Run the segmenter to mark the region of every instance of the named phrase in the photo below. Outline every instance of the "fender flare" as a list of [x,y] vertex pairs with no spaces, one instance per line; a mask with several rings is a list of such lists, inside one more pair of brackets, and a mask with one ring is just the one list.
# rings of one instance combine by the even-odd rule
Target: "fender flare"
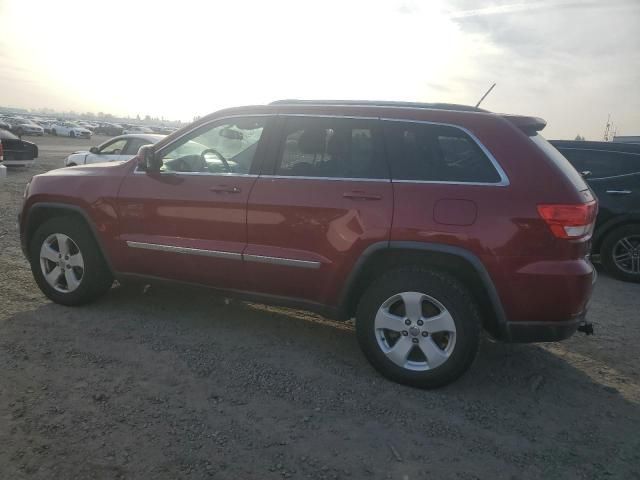
[[487,294],[490,303],[495,313],[496,332],[490,332],[501,338],[507,335],[507,318],[501,301],[494,283],[482,262],[475,254],[461,247],[436,243],[407,241],[391,241],[387,242],[376,242],[365,249],[356,262],[348,277],[340,298],[340,310],[345,316],[349,298],[349,296],[360,273],[372,255],[383,250],[409,250],[436,253],[442,253],[459,257],[469,263],[477,274]]
[[51,202],[37,202],[30,206],[24,221],[24,233],[21,237],[22,250],[29,261],[29,250],[28,245],[30,240],[28,234],[31,218],[34,211],[45,208],[70,211],[81,216],[89,228],[104,259],[111,273],[115,273],[110,259],[106,252],[101,238],[94,223],[84,209],[76,205],[63,203]]

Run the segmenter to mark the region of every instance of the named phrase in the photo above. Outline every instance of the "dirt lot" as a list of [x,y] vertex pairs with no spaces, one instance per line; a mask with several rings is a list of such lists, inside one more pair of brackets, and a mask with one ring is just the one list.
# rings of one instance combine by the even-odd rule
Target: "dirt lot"
[[66,153],[101,142],[45,137],[37,140],[42,157],[32,169],[12,170],[0,187],[0,478],[157,478],[275,479],[286,478],[341,479],[600,479],[640,479],[640,285],[624,284],[600,274],[591,312],[597,336],[577,335],[565,343],[543,345],[507,345],[484,341],[474,367],[458,383],[437,391],[420,391],[390,383],[378,376],[360,355],[351,325],[335,323],[309,314],[223,300],[205,290],[153,286],[146,294],[139,288],[115,288],[97,304],[71,309],[52,304],[39,293],[20,250],[14,221],[24,187],[31,175],[60,166]]

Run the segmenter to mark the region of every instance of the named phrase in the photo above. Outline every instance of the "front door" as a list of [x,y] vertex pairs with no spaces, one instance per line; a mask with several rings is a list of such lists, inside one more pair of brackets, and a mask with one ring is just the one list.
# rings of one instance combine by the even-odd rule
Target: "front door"
[[118,198],[126,272],[204,284],[229,289],[242,288],[244,279],[242,264],[242,252],[246,245],[246,208],[249,195],[257,177],[256,173],[263,149],[261,140],[270,120],[264,116],[221,119],[206,124],[160,149],[156,154],[162,158],[162,166],[159,172],[134,171],[124,179]]
[[244,256],[248,276],[255,291],[280,297],[289,297],[322,304],[336,305],[345,279],[362,252],[373,243],[389,241],[393,204],[392,188],[383,152],[382,139],[376,122],[372,120],[284,116],[280,121],[278,139],[268,158],[250,196],[248,210],[248,243]]

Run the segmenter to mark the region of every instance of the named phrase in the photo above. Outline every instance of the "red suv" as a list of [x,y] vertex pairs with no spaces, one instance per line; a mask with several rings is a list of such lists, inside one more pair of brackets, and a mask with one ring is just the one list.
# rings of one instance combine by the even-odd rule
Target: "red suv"
[[589,188],[567,160],[538,133],[546,123],[537,118],[496,114],[461,105],[383,102],[288,101],[216,112],[142,150],[132,161],[59,169],[34,177],[27,189],[20,221],[22,245],[40,289],[53,301],[70,306],[92,301],[109,289],[114,278],[143,277],[206,285],[242,298],[312,310],[336,319],[356,318],[356,335],[368,361],[385,376],[402,383],[425,388],[440,386],[460,376],[472,364],[483,328],[497,339],[514,342],[558,341],[569,337],[582,325],[596,275],[588,257],[597,204]]

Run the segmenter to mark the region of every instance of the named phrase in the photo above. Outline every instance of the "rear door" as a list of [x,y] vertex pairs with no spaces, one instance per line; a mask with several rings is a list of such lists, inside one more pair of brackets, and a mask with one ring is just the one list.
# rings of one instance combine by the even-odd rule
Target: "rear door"
[[247,242],[246,217],[247,200],[257,176],[257,169],[262,156],[262,139],[269,123],[269,117],[259,116],[232,117],[215,120],[165,146],[157,153],[163,160],[161,171],[150,173],[135,170],[124,179],[119,195],[122,246],[124,250],[122,271],[198,283],[226,289],[242,289],[246,283],[242,262],[242,254]]
[[345,279],[359,256],[371,244],[389,239],[393,206],[393,195],[379,126],[376,120],[297,116],[285,116],[280,119],[279,133],[269,155],[269,159],[255,185],[249,200],[247,221],[248,227],[248,244],[244,255],[245,265],[253,290],[266,294],[332,305],[336,304]]

